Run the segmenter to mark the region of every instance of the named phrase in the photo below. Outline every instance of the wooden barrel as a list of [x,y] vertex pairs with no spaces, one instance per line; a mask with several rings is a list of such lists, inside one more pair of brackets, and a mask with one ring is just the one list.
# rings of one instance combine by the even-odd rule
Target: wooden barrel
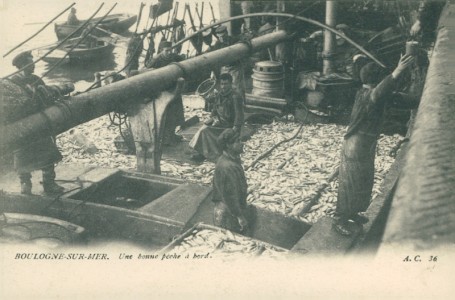
[[281,62],[273,61],[261,61],[256,63],[254,68],[252,77],[253,81],[253,85],[252,94],[258,96],[263,96],[276,98],[280,98],[284,97],[284,71],[283,66]]

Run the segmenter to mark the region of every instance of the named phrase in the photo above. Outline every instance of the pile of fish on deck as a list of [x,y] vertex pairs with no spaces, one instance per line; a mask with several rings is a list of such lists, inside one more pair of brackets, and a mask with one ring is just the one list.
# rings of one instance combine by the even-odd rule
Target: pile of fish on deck
[[[335,210],[338,184],[337,180],[330,182],[327,187],[321,194],[317,202],[303,215],[296,214],[316,193],[321,184],[325,182],[339,163],[341,144],[347,127],[333,124],[316,124],[312,125],[304,125],[296,138],[279,146],[268,156],[258,162],[246,171],[246,175],[249,188],[248,202],[259,207],[263,208],[289,216],[293,216],[309,223],[313,223],[323,216],[333,216]],[[108,116],[104,116],[74,128],[80,133],[88,137],[100,151],[91,155],[86,153],[74,143],[68,131],[58,136],[57,143],[64,157],[63,163],[75,163],[103,167],[113,167],[123,169],[136,169],[136,159],[134,155],[125,155],[117,152],[114,146],[114,140],[119,134],[118,127],[111,125]],[[255,159],[280,141],[292,137],[302,124],[283,119],[277,120],[270,124],[262,125],[258,130],[245,144],[242,160],[245,167],[250,165]],[[163,175],[181,178],[191,182],[203,184],[211,184],[215,164],[208,162],[198,165],[179,162],[163,158],[161,165]],[[379,188],[394,159],[387,154],[399,141],[402,137],[398,135],[390,136],[381,135],[379,139],[375,164],[376,169],[372,198],[380,193]],[[185,112],[186,118],[196,115],[203,119],[207,114],[202,109],[185,106]]]
[[195,229],[181,241],[175,245],[174,249],[170,249],[167,251],[179,254],[202,255],[209,253],[212,257],[224,259],[234,255],[240,254],[245,257],[255,257],[279,259],[284,258],[288,251],[271,245],[248,238],[238,234],[233,233],[227,230],[215,230],[201,228],[203,229]]

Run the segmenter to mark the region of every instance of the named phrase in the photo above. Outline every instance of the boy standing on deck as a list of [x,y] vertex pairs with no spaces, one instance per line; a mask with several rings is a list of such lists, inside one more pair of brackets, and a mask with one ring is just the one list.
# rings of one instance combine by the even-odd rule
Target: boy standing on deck
[[213,181],[213,202],[215,202],[214,215],[214,221],[215,225],[237,232],[242,232],[246,231],[248,224],[246,217],[247,213],[247,183],[244,171],[240,159],[240,155],[243,151],[243,145],[240,141],[240,133],[230,128],[223,131],[217,140],[220,148],[224,153],[219,157],[215,167]]

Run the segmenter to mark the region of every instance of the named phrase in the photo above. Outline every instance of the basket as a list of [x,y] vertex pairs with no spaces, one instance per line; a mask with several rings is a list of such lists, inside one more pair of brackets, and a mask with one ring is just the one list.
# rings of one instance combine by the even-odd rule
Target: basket
[[211,78],[208,78],[208,79],[202,82],[198,87],[196,91],[196,94],[199,95],[204,98],[215,88],[216,84],[216,80]]

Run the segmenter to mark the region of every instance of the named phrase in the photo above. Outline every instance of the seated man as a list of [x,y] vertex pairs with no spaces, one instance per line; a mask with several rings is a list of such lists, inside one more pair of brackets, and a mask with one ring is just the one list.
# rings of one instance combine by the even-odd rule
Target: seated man
[[218,137],[225,129],[230,128],[239,133],[243,122],[243,99],[236,91],[232,89],[232,76],[228,73],[224,73],[220,75],[220,91],[213,94],[213,106],[211,118],[204,123],[206,124],[202,126],[190,142],[189,146],[198,152],[198,154],[192,156],[192,159],[197,161],[206,158],[212,161],[216,161],[221,154],[221,151],[216,141]]
[[246,219],[247,211],[247,183],[244,171],[240,159],[240,155],[243,151],[243,145],[240,141],[240,137],[239,133],[230,128],[223,131],[217,140],[219,146],[223,153],[219,158],[216,164],[213,179],[213,196],[212,201],[215,202],[214,215],[214,221],[215,225],[237,232],[244,232],[247,228],[248,223]]
[[74,8],[71,8],[70,13],[68,16],[67,21],[67,25],[71,25],[76,26],[74,25],[79,25],[80,21],[78,19],[76,15],[76,8],[72,7]]

